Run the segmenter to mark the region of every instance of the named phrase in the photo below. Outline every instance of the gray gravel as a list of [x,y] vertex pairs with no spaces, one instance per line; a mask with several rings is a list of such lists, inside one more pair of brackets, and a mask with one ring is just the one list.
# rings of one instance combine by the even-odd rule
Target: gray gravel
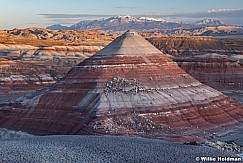
[[109,136],[45,136],[39,137],[34,137],[14,139],[6,139],[0,140],[0,162],[3,163],[58,163],[66,163],[79,162],[77,163],[87,162],[102,163],[100,162],[108,163],[110,162],[115,163],[132,162],[136,163],[163,162],[195,162],[195,156],[210,156],[214,157],[221,156],[227,156],[231,155],[218,150],[200,146],[187,146],[182,144],[142,138],[117,137]]

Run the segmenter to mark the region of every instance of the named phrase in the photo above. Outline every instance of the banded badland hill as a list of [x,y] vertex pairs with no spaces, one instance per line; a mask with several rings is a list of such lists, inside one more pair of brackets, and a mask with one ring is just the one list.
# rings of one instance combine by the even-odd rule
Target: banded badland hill
[[[74,65],[91,56],[120,35],[118,34],[110,34],[93,31],[65,30],[50,30],[38,28],[28,28],[26,29],[17,29],[0,31],[0,55],[10,62],[0,61],[6,66],[1,66],[0,89],[6,92],[12,91],[33,90],[45,87],[63,77]],[[230,93],[235,99],[235,95],[240,94],[240,97],[236,97],[237,100],[241,99],[241,93],[235,93],[235,91],[241,91],[243,78],[242,69],[243,38],[241,36],[227,37],[208,37],[177,35],[170,35],[153,32],[140,32],[140,34],[165,54],[169,54],[181,67],[198,80],[216,89],[225,93]],[[199,58],[191,59],[194,57],[200,55],[200,62]],[[215,57],[217,53],[219,57]]]

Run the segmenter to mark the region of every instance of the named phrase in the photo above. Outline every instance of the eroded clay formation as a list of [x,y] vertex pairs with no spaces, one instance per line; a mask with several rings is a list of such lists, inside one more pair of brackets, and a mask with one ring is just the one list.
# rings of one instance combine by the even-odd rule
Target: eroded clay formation
[[52,134],[96,134],[101,135],[105,134],[118,135],[136,135],[150,137],[168,137],[171,139],[193,135],[197,135],[201,137],[209,137],[212,132],[219,134],[231,127],[242,125],[243,115],[243,107],[228,97],[210,87],[203,84],[189,75],[174,62],[136,33],[128,31],[96,54],[73,67],[63,79],[46,89],[32,94],[22,98],[13,106],[5,107],[0,110],[0,127],[3,127],[41,135]]
[[243,90],[243,60],[243,55],[226,55],[210,54],[206,54],[204,55],[200,55],[192,57],[186,57],[182,58],[174,59],[179,65],[179,66],[192,76],[201,82],[214,88],[221,91],[230,90]]
[[39,47],[27,45],[10,45],[0,44],[0,56],[7,58],[14,59],[21,59],[28,60],[33,59],[31,60],[38,59],[55,59],[62,58],[67,57],[65,58],[75,57],[79,57],[82,59],[87,58],[87,56],[91,56],[102,48],[104,47],[99,46],[57,46],[43,47]]

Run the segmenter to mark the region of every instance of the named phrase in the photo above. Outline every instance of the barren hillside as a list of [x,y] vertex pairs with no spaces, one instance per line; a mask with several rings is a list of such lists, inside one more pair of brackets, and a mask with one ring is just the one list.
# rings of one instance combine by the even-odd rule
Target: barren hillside
[[207,37],[185,36],[178,36],[172,35],[174,36],[152,37],[148,38],[148,42],[149,41],[160,50],[166,53],[170,54],[174,56],[183,56],[194,55],[210,53],[227,54],[231,53],[236,54],[243,54],[243,37],[239,36],[239,37]]
[[22,44],[36,46],[44,46],[65,45],[71,45],[75,46],[80,45],[90,45],[103,46],[107,44],[119,35],[115,34],[110,34],[102,33],[94,31],[66,30],[50,30],[41,28],[37,28],[17,29],[16,28],[12,30],[4,30],[0,31],[0,43],[3,44]]

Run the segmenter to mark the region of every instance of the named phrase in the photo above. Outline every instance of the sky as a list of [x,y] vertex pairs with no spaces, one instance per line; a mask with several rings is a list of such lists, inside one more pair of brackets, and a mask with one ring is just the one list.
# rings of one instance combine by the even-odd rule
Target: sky
[[0,4],[1,8],[0,13],[0,29],[26,28],[29,27],[46,27],[55,24],[60,24],[70,26],[83,20],[104,18],[112,16],[121,15],[142,16],[162,18],[172,21],[181,22],[192,22],[196,20],[200,20],[206,18],[214,18],[223,21],[227,24],[239,25],[243,25],[243,0],[119,0],[121,1],[115,0],[0,0]]

